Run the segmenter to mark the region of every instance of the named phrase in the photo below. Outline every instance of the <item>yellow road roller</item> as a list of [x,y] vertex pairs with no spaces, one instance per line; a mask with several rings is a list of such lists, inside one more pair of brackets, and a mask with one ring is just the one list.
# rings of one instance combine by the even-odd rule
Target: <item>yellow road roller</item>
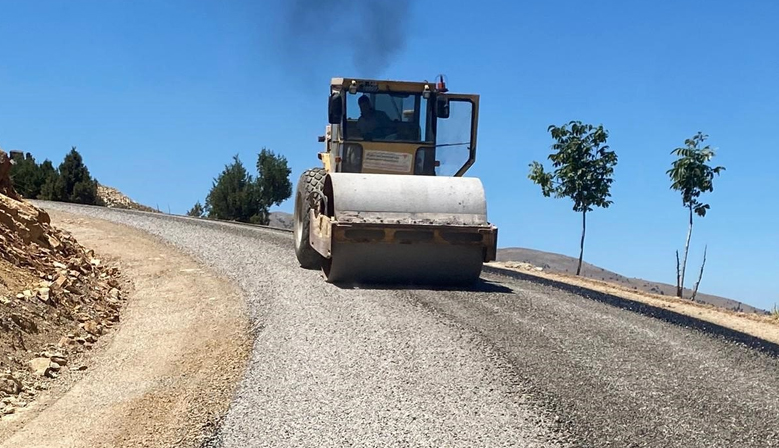
[[475,161],[479,102],[479,95],[449,93],[443,75],[432,82],[417,82],[348,78],[331,79],[326,132],[318,138],[325,148],[318,156],[323,166],[302,172],[296,187],[294,215],[294,241],[296,256],[302,268],[321,269],[328,283],[367,283],[461,285],[475,282],[480,276],[483,263],[496,260],[497,228],[488,221],[485,192],[480,179],[463,176]]

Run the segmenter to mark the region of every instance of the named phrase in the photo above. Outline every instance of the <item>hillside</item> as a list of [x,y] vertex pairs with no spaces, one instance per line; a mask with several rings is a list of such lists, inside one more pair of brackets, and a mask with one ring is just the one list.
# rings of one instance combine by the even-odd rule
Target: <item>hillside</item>
[[116,189],[114,188],[103,185],[98,185],[98,197],[101,204],[109,208],[115,208],[146,211],[151,212],[158,212],[151,207],[140,204],[134,201]]
[[293,227],[293,215],[289,213],[276,211],[278,212],[271,212],[270,215],[269,224],[271,227],[275,227],[287,229],[291,230]]
[[[136,202],[118,190],[114,188],[103,185],[98,185],[98,194],[101,204],[109,208],[115,208],[155,212],[159,212],[156,209]],[[293,214],[277,211],[270,213],[270,219],[269,226],[292,230],[293,226]]]
[[[578,263],[578,259],[564,255],[523,248],[498,248],[497,261],[508,262],[524,262],[540,267],[547,271],[570,274],[575,274]],[[635,278],[629,278],[617,273],[584,262],[582,266],[582,276],[593,279],[616,283],[640,291],[671,296],[675,296],[676,286],[664,283]],[[699,291],[696,297],[697,301],[732,310],[740,310],[748,313],[753,312],[764,313],[764,311],[732,299],[708,294],[704,294]],[[685,289],[685,297],[689,297],[693,291]]]

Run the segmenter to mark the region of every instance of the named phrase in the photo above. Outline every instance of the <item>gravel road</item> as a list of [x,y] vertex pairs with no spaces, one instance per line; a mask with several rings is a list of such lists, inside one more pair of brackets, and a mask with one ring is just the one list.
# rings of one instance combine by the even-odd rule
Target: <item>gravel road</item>
[[471,291],[416,289],[346,289],[325,283],[318,272],[298,268],[289,235],[261,229],[165,216],[41,202],[44,207],[126,223],[160,237],[236,281],[246,296],[256,333],[252,356],[234,401],[212,446],[402,446],[779,447],[779,362],[776,355],[750,349],[726,339],[653,318],[537,282],[489,274]]

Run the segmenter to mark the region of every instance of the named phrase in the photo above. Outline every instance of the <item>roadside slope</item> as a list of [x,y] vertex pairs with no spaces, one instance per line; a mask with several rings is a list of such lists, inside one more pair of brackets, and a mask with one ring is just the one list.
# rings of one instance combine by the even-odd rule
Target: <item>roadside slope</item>
[[100,337],[110,332],[115,322],[119,322],[122,305],[122,276],[117,268],[96,257],[92,250],[84,247],[71,235],[52,225],[48,214],[21,198],[13,188],[9,174],[12,164],[6,154],[0,149],[0,426],[35,401],[39,391],[47,389],[50,382],[59,376],[68,364],[80,363]]
[[60,384],[41,396],[35,406],[16,416],[0,433],[3,447],[134,447],[197,446],[212,433],[231,400],[234,387],[242,374],[250,347],[250,340],[243,299],[238,289],[214,275],[194,260],[134,229],[98,220],[74,216],[51,210],[53,223],[70,231],[102,256],[120,265],[132,284],[123,318],[115,333],[101,339],[91,364],[85,372],[66,372]]
[[[561,275],[575,275],[578,259],[564,255],[525,248],[510,247],[498,249],[497,264],[510,265],[514,262],[527,263],[542,268],[544,272],[549,272]],[[660,295],[668,297],[675,297],[676,286],[664,283],[637,278],[630,278],[583,261],[582,267],[581,278],[611,283],[618,287],[623,287],[634,291]],[[765,314],[765,310],[761,310],[732,298],[727,298],[705,293],[699,291],[696,297],[696,301],[713,305],[728,310],[736,310],[751,313]],[[692,297],[692,289],[684,288],[684,298]]]
[[775,344],[779,344],[779,316],[736,311],[697,301],[639,291],[617,283],[596,280],[571,274],[562,274],[546,271],[538,271],[527,265],[503,262],[493,262],[485,265],[485,270],[524,279],[531,279],[536,282],[554,284],[562,289],[577,290],[581,294],[603,294],[612,295],[633,303],[635,308],[645,304],[660,310],[667,310],[745,334]]

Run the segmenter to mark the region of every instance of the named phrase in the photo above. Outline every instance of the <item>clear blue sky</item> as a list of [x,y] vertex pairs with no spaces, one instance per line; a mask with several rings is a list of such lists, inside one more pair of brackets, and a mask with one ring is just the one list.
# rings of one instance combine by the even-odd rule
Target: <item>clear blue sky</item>
[[[673,2],[575,1],[516,2],[414,1],[404,21],[386,11],[357,20],[360,2],[330,0],[291,26],[290,8],[281,1],[0,1],[0,147],[23,150],[58,163],[73,144],[77,146],[95,177],[143,203],[181,214],[206,195],[213,179],[236,152],[250,168],[263,145],[288,157],[294,182],[304,169],[317,165],[318,136],[324,132],[328,81],[332,76],[378,76],[403,79],[430,79],[445,72],[452,90],[482,95],[478,162],[468,174],[484,179],[490,220],[500,227],[500,247],[520,246],[577,256],[580,220],[568,200],[547,198],[526,177],[531,160],[546,161],[551,142],[546,126],[574,120],[603,124],[610,132],[609,144],[618,154],[612,208],[591,213],[584,260],[623,274],[674,283],[674,250],[683,248],[686,214],[665,173],[673,159],[669,152],[700,130],[710,135],[708,142],[718,150],[715,162],[727,168],[705,200],[713,206],[707,218],[695,221],[689,274],[698,270],[705,242],[710,249],[702,290],[766,308],[779,301],[779,218],[777,211],[779,149],[763,137],[775,130],[779,116],[778,2],[768,0],[747,2],[678,0]],[[382,22],[391,39],[405,39],[385,60],[369,57],[372,41],[365,30]],[[354,13],[344,26],[337,26],[340,4],[350,4]],[[293,206],[288,200],[277,209],[290,212]]]

